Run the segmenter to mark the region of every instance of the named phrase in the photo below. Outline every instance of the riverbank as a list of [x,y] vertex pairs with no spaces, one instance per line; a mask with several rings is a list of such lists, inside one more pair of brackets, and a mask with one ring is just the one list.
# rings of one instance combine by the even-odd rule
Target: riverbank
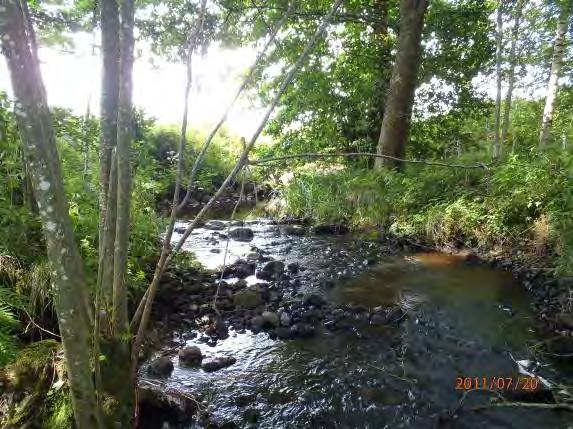
[[[570,215],[573,211],[573,182],[569,179],[571,169],[566,160],[547,158],[536,153],[529,156],[511,156],[505,163],[481,169],[462,169],[438,167],[407,167],[404,172],[361,170],[346,168],[328,168],[315,163],[292,169],[292,179],[281,187],[278,197],[268,205],[270,215],[306,216],[316,223],[341,223],[349,229],[378,237],[382,241],[389,239],[441,252],[467,254],[480,263],[510,271],[533,296],[539,318],[548,331],[569,343],[573,326],[573,223]],[[573,352],[572,347],[559,345],[556,349],[567,355]]]
[[[140,378],[148,399],[145,408],[150,414],[187,423],[193,414],[204,425],[212,423],[213,403],[203,390],[189,389],[185,380],[224,380],[227,374],[249,373],[250,345],[244,351],[239,344],[249,345],[255,339],[271,349],[279,344],[307,345],[321,344],[328,338],[342,338],[344,342],[363,341],[370,344],[388,336],[402,335],[425,317],[414,296],[403,300],[392,293],[387,298],[370,296],[364,303],[358,294],[351,301],[337,297],[349,282],[378,273],[389,262],[404,274],[404,280],[411,278],[409,271],[429,259],[460,266],[461,272],[452,272],[452,282],[465,275],[463,269],[495,273],[501,270],[490,270],[486,265],[506,270],[515,269],[522,281],[535,285],[545,280],[543,272],[519,267],[500,257],[455,249],[441,249],[456,255],[448,258],[429,252],[428,244],[368,230],[351,234],[345,225],[311,225],[303,219],[288,218],[278,222],[270,220],[240,221],[209,221],[192,236],[187,249],[194,252],[199,260],[212,269],[227,261],[226,270],[208,272],[200,270],[172,271],[162,284],[154,312],[154,348],[141,367]],[[528,307],[507,301],[499,302],[495,294],[483,302],[510,312],[504,323],[510,323],[518,313],[522,319]],[[450,300],[459,300],[458,294],[475,294],[475,286],[488,290],[490,284],[457,285]],[[546,295],[538,294],[535,307],[551,315],[555,297],[546,301]],[[548,345],[555,347],[553,331],[537,329],[539,338],[550,339]],[[500,286],[502,295],[515,288],[504,279]],[[395,349],[401,341],[396,338],[385,346],[389,352]],[[372,293],[383,291],[386,287],[373,285]],[[409,256],[421,253],[426,257],[411,260]]]

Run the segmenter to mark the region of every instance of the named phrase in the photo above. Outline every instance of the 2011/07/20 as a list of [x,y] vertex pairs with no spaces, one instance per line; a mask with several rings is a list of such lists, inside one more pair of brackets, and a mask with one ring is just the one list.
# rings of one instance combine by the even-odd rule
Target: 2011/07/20
[[456,377],[456,381],[455,390],[512,390],[534,391],[538,389],[539,380],[534,377],[521,377],[517,378],[511,377]]

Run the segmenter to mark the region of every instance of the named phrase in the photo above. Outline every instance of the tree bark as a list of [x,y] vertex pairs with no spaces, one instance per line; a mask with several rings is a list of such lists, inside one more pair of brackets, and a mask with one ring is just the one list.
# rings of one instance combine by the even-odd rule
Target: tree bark
[[380,135],[384,111],[386,94],[389,86],[391,74],[390,69],[392,44],[388,32],[388,18],[390,2],[386,0],[373,0],[373,11],[375,19],[372,29],[372,38],[377,50],[378,63],[376,69],[377,74],[373,94],[373,101],[374,110],[373,112],[371,138],[374,145]]
[[6,55],[16,102],[16,116],[21,136],[46,240],[48,257],[51,264],[54,299],[67,366],[74,417],[79,428],[89,428],[100,427],[99,408],[97,403],[90,362],[91,338],[89,296],[81,258],[74,240],[71,220],[69,216],[52,121],[41,76],[33,30],[27,16],[26,6],[17,0],[0,0],[0,32],[3,50]]
[[[101,0],[100,5],[102,65],[102,76],[100,106],[100,143],[99,152],[100,166],[99,177],[100,181],[99,196],[99,255],[104,257],[102,264],[98,272],[98,288],[102,288],[102,303],[107,312],[111,314],[113,275],[113,249],[115,237],[116,209],[117,190],[110,191],[111,152],[117,147],[117,129],[119,86],[119,12],[117,0]],[[108,225],[104,226],[106,216],[111,217]],[[108,203],[113,205],[112,212],[107,209]]]
[[539,136],[539,148],[542,149],[546,147],[549,139],[553,120],[554,108],[555,101],[558,89],[558,84],[563,64],[563,60],[566,44],[566,37],[569,21],[570,7],[567,5],[562,5],[557,24],[551,68],[546,93],[546,97],[542,120],[541,128]]
[[496,99],[494,125],[494,139],[492,149],[492,157],[494,160],[500,158],[501,154],[500,133],[501,115],[502,81],[502,72],[501,68],[503,43],[503,20],[502,1],[500,0],[498,4],[497,13],[496,52]]
[[123,427],[129,426],[133,423],[135,399],[135,378],[131,376],[130,355],[130,338],[127,295],[127,271],[130,225],[131,187],[131,170],[130,153],[133,135],[132,76],[134,57],[134,0],[120,0],[120,56],[117,131],[116,167],[117,171],[116,222],[113,261],[113,291],[111,315],[112,335],[106,350],[110,368],[116,379],[104,381],[106,390],[110,390],[116,400],[117,406],[113,411],[111,418],[114,423]]
[[[404,158],[410,125],[414,96],[421,56],[421,39],[425,14],[428,4],[428,0],[401,0],[400,7],[400,31],[398,43],[398,49],[389,88],[377,149],[377,153],[398,158]],[[380,168],[384,166],[392,168],[403,166],[400,162],[387,158],[376,158],[375,167]]]
[[512,101],[512,96],[515,79],[515,69],[517,60],[516,47],[518,38],[521,19],[524,4],[524,0],[518,0],[515,7],[514,24],[512,31],[509,60],[508,87],[505,100],[502,129],[501,138],[502,145],[506,142],[510,121],[510,116]]

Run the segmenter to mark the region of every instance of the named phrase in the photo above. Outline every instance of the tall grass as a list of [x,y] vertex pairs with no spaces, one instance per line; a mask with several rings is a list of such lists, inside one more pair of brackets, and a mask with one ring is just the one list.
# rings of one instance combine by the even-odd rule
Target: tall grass
[[504,163],[486,170],[468,170],[433,167],[408,166],[404,172],[361,170],[346,168],[322,170],[318,164],[295,170],[293,179],[281,188],[282,212],[298,216],[310,216],[318,222],[345,222],[356,227],[373,226],[401,235],[420,238],[438,245],[455,244],[485,248],[517,246],[533,253],[551,256],[561,274],[573,274],[573,232],[571,216],[573,205],[572,159],[567,154],[558,157],[513,156]]

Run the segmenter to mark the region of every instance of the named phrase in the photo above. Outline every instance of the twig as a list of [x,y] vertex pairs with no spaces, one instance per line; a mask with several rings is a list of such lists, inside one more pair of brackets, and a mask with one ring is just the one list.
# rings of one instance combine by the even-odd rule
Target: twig
[[[217,308],[217,300],[219,296],[220,292],[220,287],[225,271],[228,252],[230,240],[230,232],[231,222],[229,222],[227,226],[227,236],[224,254],[223,259],[222,269],[219,280],[216,290],[212,306],[213,310],[214,310],[218,316],[219,312]],[[244,176],[241,184],[241,188],[239,197],[234,207],[230,217],[231,221],[233,220],[237,210],[241,202],[242,198],[244,194]]]
[[259,165],[264,163],[285,160],[300,158],[315,158],[338,157],[358,157],[362,156],[388,159],[407,163],[420,164],[453,168],[476,169],[478,168],[488,170],[488,166],[482,163],[474,164],[452,164],[436,161],[412,160],[404,159],[388,155],[363,152],[355,152],[351,153],[330,153],[326,154],[312,153],[305,153],[289,155],[278,157],[266,158],[255,160],[250,160],[249,165]]
[[196,175],[202,163],[206,153],[214,137],[225,122],[227,117],[234,105],[253,77],[266,52],[274,40],[279,31],[284,25],[294,8],[296,0],[293,0],[281,19],[276,25],[270,34],[265,44],[257,56],[255,60],[237,91],[221,117],[205,141],[196,158],[189,176],[186,195],[179,204],[178,209],[180,210],[184,208],[190,198]]

